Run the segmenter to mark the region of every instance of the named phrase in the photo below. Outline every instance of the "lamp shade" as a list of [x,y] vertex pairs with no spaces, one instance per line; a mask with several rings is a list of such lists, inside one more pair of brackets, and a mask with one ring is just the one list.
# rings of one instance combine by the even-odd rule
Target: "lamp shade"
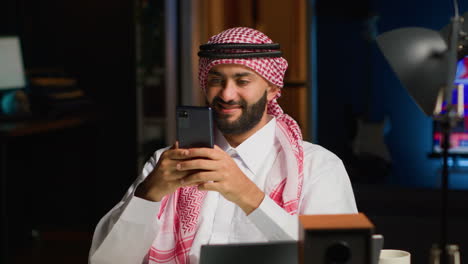
[[24,88],[25,84],[25,80],[22,57],[19,38],[16,36],[12,36],[10,37],[0,37],[0,90],[6,90],[13,89]]
[[428,29],[415,27],[411,27],[393,30],[385,33],[377,37],[377,43],[380,49],[401,82],[416,103],[426,115],[431,116],[434,112],[439,92],[447,85],[447,77],[449,69],[449,60],[447,56],[447,44],[439,32]]

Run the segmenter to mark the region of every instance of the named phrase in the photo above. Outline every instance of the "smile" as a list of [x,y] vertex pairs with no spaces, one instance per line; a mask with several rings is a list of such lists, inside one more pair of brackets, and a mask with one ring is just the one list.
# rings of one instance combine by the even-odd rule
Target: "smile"
[[220,113],[226,114],[230,114],[236,112],[236,111],[241,109],[243,108],[239,105],[234,105],[219,103],[217,103],[217,108]]

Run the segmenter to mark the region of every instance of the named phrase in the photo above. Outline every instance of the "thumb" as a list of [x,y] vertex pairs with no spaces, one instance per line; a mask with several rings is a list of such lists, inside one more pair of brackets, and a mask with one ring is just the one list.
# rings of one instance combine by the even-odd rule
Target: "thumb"
[[179,143],[177,140],[172,146],[170,149],[178,149],[179,147]]

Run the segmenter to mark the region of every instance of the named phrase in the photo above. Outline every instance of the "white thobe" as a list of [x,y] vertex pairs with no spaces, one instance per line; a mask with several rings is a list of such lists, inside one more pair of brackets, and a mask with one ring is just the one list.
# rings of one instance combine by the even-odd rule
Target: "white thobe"
[[[156,151],[154,155],[145,165],[141,174],[127,192],[123,199],[101,219],[96,228],[89,256],[89,263],[93,264],[146,263],[147,254],[161,225],[157,217],[161,202],[151,202],[134,196],[134,190],[154,168],[160,156],[167,148]],[[189,254],[191,263],[198,263],[201,245],[206,244],[240,243],[245,242],[261,242],[298,239],[298,217],[290,215],[266,195],[259,207],[247,216],[239,207],[216,192],[210,191],[205,197],[200,214],[200,224]],[[299,214],[337,214],[356,213],[357,209],[350,181],[342,162],[337,156],[322,147],[304,141],[304,181],[299,203]],[[217,132],[214,142],[231,156],[245,175],[263,190],[270,170],[281,148],[275,137],[276,121],[274,117],[268,124],[235,148],[231,148],[221,133]]]

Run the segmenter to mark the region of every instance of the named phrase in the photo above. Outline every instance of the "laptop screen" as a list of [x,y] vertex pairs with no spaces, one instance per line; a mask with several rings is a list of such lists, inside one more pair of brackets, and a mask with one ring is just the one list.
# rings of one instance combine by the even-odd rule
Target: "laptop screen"
[[266,263],[273,264],[298,263],[298,241],[284,241],[282,242],[249,243],[233,244],[211,245],[204,245],[201,247],[200,264],[217,264],[221,263],[226,264],[251,264]]

